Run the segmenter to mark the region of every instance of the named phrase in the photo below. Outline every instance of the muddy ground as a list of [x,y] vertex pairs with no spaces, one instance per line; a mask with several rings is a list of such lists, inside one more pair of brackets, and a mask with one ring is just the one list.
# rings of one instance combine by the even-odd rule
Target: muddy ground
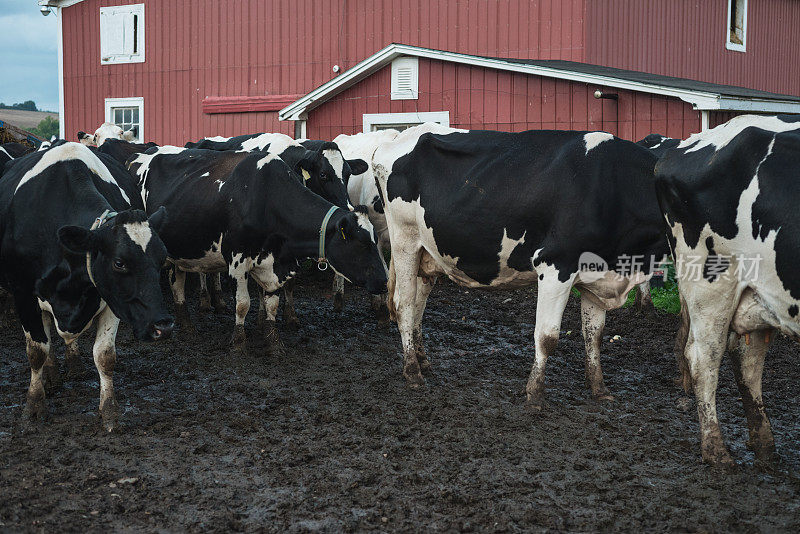
[[725,436],[740,467],[737,472],[718,471],[701,464],[695,406],[672,383],[676,373],[671,351],[677,318],[662,312],[647,318],[628,308],[609,313],[606,333],[622,340],[603,344],[606,383],[616,396],[614,403],[595,404],[584,387],[578,299],[571,298],[557,352],[548,363],[548,408],[537,415],[524,410],[524,386],[533,358],[535,289],[495,293],[467,291],[444,281],[431,294],[423,327],[433,369],[426,388],[410,392],[402,380],[399,337],[396,327],[377,329],[363,292],[350,288],[344,313],[335,315],[329,300],[329,278],[310,271],[295,292],[302,329],[282,334],[289,351],[280,359],[263,356],[253,309],[246,325],[252,348],[248,356],[231,358],[226,350],[233,323],[232,315],[199,314],[190,302],[200,332],[154,346],[131,341],[130,328],[120,329],[115,385],[124,424],[115,434],[102,433],[96,414],[99,392],[88,337],[81,342],[86,372],[49,397],[50,421],[26,429],[21,417],[29,375],[22,336],[17,323],[0,333],[0,530],[62,531],[113,530],[435,531],[800,531],[800,375],[796,348],[779,338],[769,352],[764,380],[765,397],[782,460],[777,474],[754,470],[752,454],[745,449],[746,427],[729,365],[723,364],[718,406]]

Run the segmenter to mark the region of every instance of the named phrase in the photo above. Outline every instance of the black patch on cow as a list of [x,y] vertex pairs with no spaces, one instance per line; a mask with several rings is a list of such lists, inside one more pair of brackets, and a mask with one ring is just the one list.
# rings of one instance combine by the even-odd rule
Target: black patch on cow
[[788,312],[791,317],[796,317],[798,314],[798,307],[796,304],[792,305],[788,308]]
[[708,253],[703,268],[703,277],[710,282],[714,282],[718,278],[730,267],[730,258],[722,255],[718,255],[714,249],[714,242],[712,236],[707,236],[705,243]]
[[383,214],[384,210],[383,203],[381,202],[380,195],[375,195],[375,196],[372,200],[372,205],[373,209],[376,213]]

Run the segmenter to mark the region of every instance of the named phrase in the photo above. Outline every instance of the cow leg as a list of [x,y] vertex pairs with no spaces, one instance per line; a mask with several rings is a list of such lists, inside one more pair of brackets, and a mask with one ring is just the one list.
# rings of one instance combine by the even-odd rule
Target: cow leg
[[[690,325],[685,354],[695,393],[701,433],[701,448],[703,459],[713,465],[735,465],[723,441],[716,410],[716,393],[720,363],[726,347],[726,339],[730,322],[738,295],[735,286],[727,287],[722,284],[709,284],[701,282],[706,285],[692,284],[689,290],[681,289],[690,314]],[[701,313],[691,314],[692,310],[700,310]]]
[[412,334],[415,350],[421,371],[425,372],[429,370],[431,366],[426,353],[421,328],[422,319],[426,307],[427,299],[436,282],[436,278],[425,279],[417,276],[417,291],[415,299],[415,325]]
[[246,352],[246,335],[244,327],[245,319],[250,307],[250,297],[249,293],[246,273],[237,271],[236,273],[232,273],[236,282],[236,316],[234,330],[230,343],[232,352]]
[[691,375],[686,357],[686,348],[690,325],[690,321],[687,307],[685,302],[681,296],[680,322],[673,350],[680,376],[675,379],[676,385],[681,385],[688,396],[692,390],[692,386]]
[[335,312],[340,312],[343,310],[344,302],[344,277],[338,274],[334,274],[333,282],[332,286],[333,296],[333,307]]
[[650,312],[654,310],[652,299],[650,292],[650,285],[649,281],[645,281],[637,286],[634,302],[635,308],[640,311]]
[[17,299],[17,309],[24,329],[26,341],[26,350],[31,370],[31,378],[27,395],[26,403],[23,413],[24,417],[30,420],[45,420],[47,412],[44,378],[44,370],[45,362],[49,358],[52,349],[51,340],[51,326],[52,320],[47,312],[42,312],[35,303],[25,302],[23,307],[19,306],[21,301]]
[[116,428],[118,423],[118,405],[114,395],[113,384],[113,373],[116,361],[115,340],[120,321],[107,306],[96,319],[96,335],[93,348],[93,356],[100,380],[100,397],[99,412],[103,427],[110,432]]
[[53,323],[53,319],[50,313],[42,311],[42,322],[48,337],[48,341],[50,348],[42,368],[42,381],[46,392],[49,396],[62,385],[58,364],[52,345],[52,340],[51,335]]
[[555,350],[558,340],[562,316],[568,300],[574,277],[572,275],[565,283],[558,280],[558,272],[553,269],[548,269],[541,272],[538,284],[535,329],[534,333],[535,349],[535,362],[533,366],[526,387],[527,401],[528,407],[538,412],[543,408],[545,384],[545,368],[547,359]]
[[207,275],[203,273],[199,273],[200,289],[200,293],[199,310],[203,312],[210,312],[212,308],[211,301],[211,297],[208,288],[207,279]]
[[[299,321],[295,311],[293,294],[296,283],[295,278],[289,278],[283,286],[285,301],[283,312],[283,319],[284,327],[287,328],[295,329],[299,328]],[[262,303],[267,301],[262,300]]]
[[597,400],[615,400],[609,392],[604,383],[600,359],[600,352],[603,331],[605,326],[606,310],[595,302],[589,295],[588,291],[582,291],[581,296],[581,308],[582,328],[586,349],[585,372],[586,385],[590,388],[593,396]]
[[[419,248],[411,254],[399,247],[393,247],[392,259],[394,279],[394,283],[390,283],[390,290],[394,292],[393,305],[395,306],[397,322],[401,337],[404,354],[404,360],[403,375],[406,379],[409,387],[417,388],[425,384],[421,372],[419,348],[423,346],[420,329],[421,317],[417,317],[417,313],[424,308],[424,302],[420,307],[415,300],[420,293],[418,286],[422,280],[417,276],[421,254]],[[423,362],[427,359],[422,355]]]
[[209,288],[211,299],[211,303],[216,313],[224,312],[227,308],[223,297],[221,285],[221,273],[214,273],[212,276],[212,282]]
[[[375,313],[379,327],[387,327],[390,321],[389,312],[387,305],[387,293],[376,295],[371,295],[371,308]],[[388,276],[389,271],[385,262],[383,250],[390,250],[390,244],[388,238],[379,238],[377,245],[381,261]]]
[[80,359],[80,354],[77,339],[65,343],[65,358],[64,362],[65,366],[65,377],[74,379],[82,375],[84,371],[84,366]]
[[265,319],[263,329],[263,333],[268,353],[275,356],[282,356],[285,352],[285,348],[280,339],[276,324],[276,320],[279,304],[279,293],[271,293],[264,291],[262,297],[262,304],[265,311]]
[[750,450],[754,451],[757,461],[766,464],[772,464],[777,458],[775,444],[770,422],[765,409],[762,396],[762,379],[765,356],[768,349],[768,336],[773,336],[778,332],[771,330],[763,330],[754,332],[749,335],[750,344],[746,342],[745,338],[734,333],[729,334],[728,351],[738,389],[740,393],[748,425],[749,435],[747,446]]
[[194,329],[187,307],[185,297],[185,288],[186,272],[181,270],[176,267],[172,267],[170,279],[175,305],[175,311],[176,321],[179,327],[186,333],[190,330]]

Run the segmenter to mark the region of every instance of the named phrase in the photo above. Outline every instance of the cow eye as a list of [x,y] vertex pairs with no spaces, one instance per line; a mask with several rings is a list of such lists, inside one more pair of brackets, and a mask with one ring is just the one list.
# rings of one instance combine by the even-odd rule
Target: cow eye
[[112,264],[114,271],[122,273],[127,273],[128,271],[127,264],[126,266],[125,262],[120,259],[115,259]]
[[326,173],[325,172],[321,172],[320,175],[320,179],[323,181],[327,181],[328,179],[328,177]]

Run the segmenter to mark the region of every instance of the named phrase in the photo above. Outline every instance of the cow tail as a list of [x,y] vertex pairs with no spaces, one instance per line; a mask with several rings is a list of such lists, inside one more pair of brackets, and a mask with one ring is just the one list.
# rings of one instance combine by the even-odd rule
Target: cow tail
[[394,265],[394,257],[391,257],[389,265],[389,270],[387,284],[387,306],[390,320],[397,323],[397,310],[394,298],[396,283],[396,277]]

